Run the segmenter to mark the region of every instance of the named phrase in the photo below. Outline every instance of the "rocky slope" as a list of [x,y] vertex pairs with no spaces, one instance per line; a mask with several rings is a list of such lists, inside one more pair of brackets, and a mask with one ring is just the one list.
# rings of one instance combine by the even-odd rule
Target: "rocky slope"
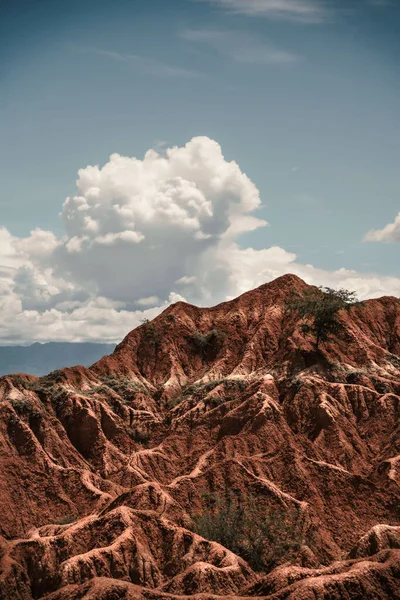
[[[345,332],[340,338],[326,344],[318,356],[303,336],[295,318],[282,310],[290,292],[304,292],[308,286],[297,277],[289,274],[229,302],[205,310],[180,302],[131,332],[113,352],[89,368],[69,367],[43,378],[23,375],[0,377],[0,598],[61,600],[168,599],[255,598],[282,599],[400,598],[400,489],[400,299],[389,297],[363,302],[342,316]],[[242,510],[237,532],[244,517],[256,533],[260,514],[269,528],[260,550],[261,568],[246,544],[223,546],[204,524],[207,516],[223,512],[231,523],[230,505]]]

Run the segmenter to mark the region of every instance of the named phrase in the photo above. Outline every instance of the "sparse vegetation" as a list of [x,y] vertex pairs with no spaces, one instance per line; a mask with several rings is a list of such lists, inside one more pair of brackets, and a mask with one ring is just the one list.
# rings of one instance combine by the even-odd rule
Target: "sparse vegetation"
[[242,499],[230,494],[226,500],[213,496],[207,499],[209,507],[204,514],[192,516],[197,531],[202,537],[219,542],[224,546],[247,561],[252,568],[257,571],[267,571],[284,560],[293,559],[303,543],[303,537],[299,526],[297,509],[286,515],[282,510],[270,510],[266,513],[253,498]]
[[170,398],[167,403],[167,407],[170,409],[172,409],[176,406],[180,404],[184,399],[183,395],[178,393]]
[[327,359],[326,364],[327,362],[327,368],[325,374],[327,381],[338,383],[347,383],[348,368],[343,365],[343,364]]
[[26,390],[34,391],[38,391],[41,387],[41,379],[31,381],[31,380],[25,378],[18,375],[13,375],[13,382],[20,387]]
[[224,382],[225,387],[227,390],[236,391],[244,391],[246,388],[246,381],[242,379],[234,378],[236,379],[225,379]]
[[[224,392],[226,391],[233,395],[235,391],[242,392],[246,387],[246,382],[244,379],[223,377],[204,382],[199,381],[189,385],[183,389],[181,394],[177,394],[170,399],[168,403],[168,408],[173,408],[189,397],[195,396],[199,399],[203,398],[211,391],[219,385],[224,385]],[[214,396],[207,399],[207,403],[211,406],[215,407],[227,401],[231,400],[233,396],[227,396],[225,395],[220,397]]]
[[400,369],[400,357],[394,354],[390,354],[390,355],[388,358],[389,362],[396,368]]
[[77,518],[75,515],[71,514],[68,514],[56,520],[56,524],[61,525],[71,524],[75,522],[76,522]]
[[344,328],[338,317],[338,313],[342,310],[349,310],[351,306],[358,302],[354,293],[344,289],[335,290],[331,288],[319,286],[319,289],[307,290],[303,296],[294,296],[287,301],[285,308],[287,312],[296,313],[303,321],[300,325],[302,332],[306,335],[312,335],[315,339],[315,351],[319,351],[319,346],[321,342],[325,342],[331,340],[331,335],[338,336],[343,332]]
[[10,400],[10,402],[16,413],[22,416],[27,416],[30,418],[41,418],[41,413],[32,404],[28,398],[22,398],[18,399],[14,398]]
[[103,385],[93,388],[93,393],[108,393],[110,388],[114,391],[125,401],[131,400],[133,395],[137,393],[148,393],[147,387],[139,381],[133,380],[128,377],[123,377],[107,376],[102,378]]
[[156,348],[157,349],[161,344],[161,340],[160,336],[155,327],[154,323],[149,321],[149,319],[145,318],[147,319],[142,319],[142,322],[144,326],[144,335],[145,339],[153,343]]
[[201,356],[203,360],[211,360],[216,357],[221,348],[226,336],[224,332],[214,328],[210,331],[206,333],[202,333],[198,331],[193,331],[189,338],[190,341],[195,352]]
[[34,380],[24,379],[26,378],[16,375],[13,376],[14,382],[25,390],[36,392],[40,397],[49,396],[56,392],[57,388],[55,384],[57,383],[60,376],[61,371],[55,371],[47,375]]
[[196,394],[202,389],[204,384],[201,382],[197,382],[192,384],[191,384],[184,388],[182,392],[182,396],[184,397],[188,397]]
[[222,396],[211,396],[206,399],[206,401],[207,405],[213,408],[215,408],[231,400],[231,398]]
[[236,391],[234,390],[243,391],[246,387],[246,381],[242,379],[231,379],[223,377],[204,382],[196,382],[188,386],[183,390],[182,395],[185,397],[189,396],[194,395],[200,392],[203,395],[208,393],[218,386],[223,384],[225,389],[229,391]]
[[295,375],[295,376],[288,380],[288,388],[293,390],[297,393],[305,383],[305,379],[303,378],[299,375]]

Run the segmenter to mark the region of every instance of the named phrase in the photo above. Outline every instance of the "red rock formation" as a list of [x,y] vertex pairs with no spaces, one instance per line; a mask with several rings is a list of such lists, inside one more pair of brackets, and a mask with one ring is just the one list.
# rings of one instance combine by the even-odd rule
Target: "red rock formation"
[[[345,329],[342,336],[323,345],[320,355],[303,336],[294,315],[283,312],[289,293],[306,291],[307,285],[294,275],[288,275],[208,310],[179,302],[130,333],[112,353],[88,369],[81,367],[63,369],[40,379],[22,374],[0,378],[0,598],[57,600],[133,598],[263,598],[280,599],[399,598],[400,551],[399,514],[400,458],[399,416],[400,408],[400,299],[385,298],[363,302],[341,316]],[[244,507],[256,507],[255,515],[281,514],[285,528],[290,521],[298,543],[260,571],[226,547],[197,535],[194,518],[210,511],[210,493],[226,508],[233,494]],[[274,557],[274,543],[265,542],[262,551]]]

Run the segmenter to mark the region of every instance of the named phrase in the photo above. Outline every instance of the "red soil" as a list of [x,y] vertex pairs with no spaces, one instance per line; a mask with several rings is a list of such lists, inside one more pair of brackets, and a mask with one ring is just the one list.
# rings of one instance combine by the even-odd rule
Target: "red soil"
[[[323,346],[321,355],[314,354],[310,340],[304,339],[295,317],[284,313],[284,302],[292,291],[302,292],[308,286],[297,277],[289,274],[229,302],[204,310],[179,301],[151,322],[133,330],[113,352],[88,369],[81,367],[67,368],[40,379],[25,375],[0,377],[0,599],[80,600],[219,598],[317,599],[400,598],[400,526],[399,501],[400,469],[400,299],[386,297],[361,303],[342,315],[345,334]],[[232,493],[255,500],[260,511],[278,509],[284,514],[298,514],[296,526],[302,542],[295,556],[283,557],[270,572],[255,572],[243,559],[214,541],[198,536],[192,518],[206,510],[207,493],[217,494],[222,501]],[[218,330],[203,347],[197,332],[205,334]]]

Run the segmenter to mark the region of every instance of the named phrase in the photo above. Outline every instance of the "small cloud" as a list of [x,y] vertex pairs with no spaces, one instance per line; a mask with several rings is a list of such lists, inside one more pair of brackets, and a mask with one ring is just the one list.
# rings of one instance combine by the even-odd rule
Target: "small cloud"
[[291,172],[296,172],[300,169],[299,168],[298,166],[293,166],[291,170],[293,171]]
[[345,251],[343,250],[339,250],[335,251],[336,256],[337,255],[341,255],[345,254]]
[[168,145],[168,142],[163,140],[155,140],[154,144],[154,148],[158,150],[163,149]]
[[385,8],[391,6],[392,4],[391,0],[367,0],[367,4],[373,7],[381,8]]
[[330,14],[326,3],[322,0],[198,0],[196,1],[206,2],[228,12],[235,14],[253,17],[261,17],[279,20],[286,20],[307,23],[319,23],[326,20]]
[[195,79],[203,77],[203,74],[194,70],[161,62],[154,58],[137,54],[123,53],[112,50],[90,47],[74,47],[81,52],[89,53],[99,55],[118,62],[126,64],[148,74],[155,76],[171,78],[184,78]]
[[170,292],[168,299],[168,302],[172,304],[178,302],[187,302],[186,298],[175,292]]
[[160,301],[158,297],[156,296],[151,296],[143,298],[142,298],[136,301],[137,305],[146,307],[153,306],[157,305]]
[[381,229],[375,230],[370,230],[364,238],[364,241],[369,242],[400,242],[400,211],[395,218],[394,222],[387,225]]
[[196,281],[196,277],[194,276],[184,276],[174,282],[179,285],[187,285],[195,282]]

